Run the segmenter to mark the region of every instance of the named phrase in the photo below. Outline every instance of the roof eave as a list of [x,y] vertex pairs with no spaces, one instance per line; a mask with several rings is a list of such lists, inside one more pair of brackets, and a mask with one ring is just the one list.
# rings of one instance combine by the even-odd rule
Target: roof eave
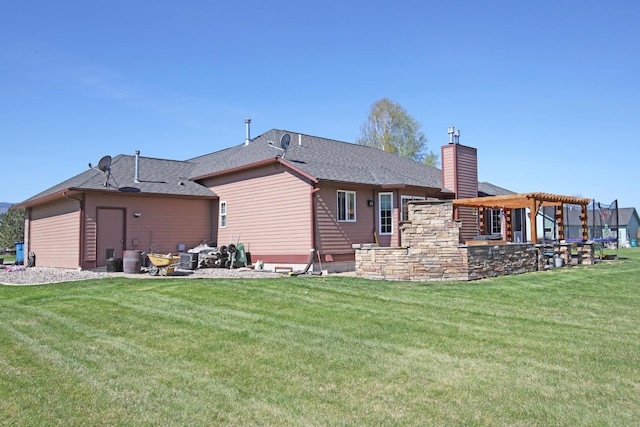
[[24,209],[28,208],[45,203],[62,198],[66,197],[72,194],[77,194],[81,192],[75,188],[70,187],[55,192],[35,199],[29,199],[20,203],[15,204],[10,207],[10,209]]
[[9,209],[24,209],[29,208],[73,195],[87,193],[100,193],[116,195],[133,195],[149,197],[168,197],[190,199],[209,199],[214,200],[220,197],[211,190],[211,195],[182,194],[168,193],[134,192],[107,190],[80,188],[74,187],[70,187],[36,199],[34,199],[12,205]]

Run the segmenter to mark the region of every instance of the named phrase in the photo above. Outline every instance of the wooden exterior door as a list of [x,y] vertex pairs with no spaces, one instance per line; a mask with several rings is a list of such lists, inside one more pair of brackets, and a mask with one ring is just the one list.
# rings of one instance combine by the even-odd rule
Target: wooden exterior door
[[118,258],[123,258],[125,231],[125,210],[121,208],[97,208],[97,252],[96,256],[97,262],[97,267],[102,267],[107,265],[106,261],[109,255]]

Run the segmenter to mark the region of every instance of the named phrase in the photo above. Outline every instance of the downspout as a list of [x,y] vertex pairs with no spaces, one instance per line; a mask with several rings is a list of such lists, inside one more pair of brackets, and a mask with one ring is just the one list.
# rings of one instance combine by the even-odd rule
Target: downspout
[[31,208],[27,208],[26,214],[28,225],[28,227],[26,231],[26,240],[25,245],[26,251],[27,253],[31,251],[30,248],[31,238],[32,214],[32,210],[33,208],[29,207]]
[[394,203],[394,216],[393,214],[394,221],[393,228],[396,229],[395,238],[395,246],[401,246],[400,229],[399,223],[400,225],[402,211],[401,206],[400,189],[396,189],[395,196],[397,203]]
[[375,189],[372,189],[372,196],[373,206],[372,213],[373,235],[374,242],[377,246],[378,242],[377,233],[378,232],[377,215],[376,208],[378,204],[376,201],[376,193]]
[[85,193],[83,193],[80,199],[72,197],[67,195],[67,192],[63,192],[63,197],[69,199],[75,200],[79,202],[80,213],[79,224],[79,245],[78,262],[78,266],[80,269],[84,269],[83,262],[82,262],[84,254],[85,246],[84,247],[85,241]]
[[[212,241],[216,241],[216,245],[217,243],[217,221],[216,224],[215,228],[214,226],[214,209],[216,205],[215,204],[216,199],[212,199],[211,201],[210,199],[210,240]],[[214,239],[214,236],[214,230],[216,230],[216,235]]]
[[[317,185],[314,183],[311,188],[310,193],[310,209],[311,219],[310,223],[311,231],[311,249],[316,251],[319,259],[321,255],[319,249],[317,246],[317,240],[316,229],[317,223],[315,203],[315,194],[321,190],[315,186]],[[312,266],[315,262],[312,259]]]

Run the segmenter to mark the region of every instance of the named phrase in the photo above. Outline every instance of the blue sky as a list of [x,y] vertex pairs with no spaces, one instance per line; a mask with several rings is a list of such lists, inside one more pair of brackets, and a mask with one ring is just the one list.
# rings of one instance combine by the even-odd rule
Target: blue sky
[[200,1],[22,1],[4,3],[0,17],[0,142],[2,149],[0,201],[19,202],[86,169],[89,162],[96,163],[103,155],[132,154],[138,149],[145,156],[184,160],[244,142],[244,118],[252,118],[252,137],[274,128],[354,142],[373,102],[385,96],[400,104],[421,124],[431,151],[448,142],[447,127],[461,129],[460,143],[478,148],[479,179],[519,192],[541,192],[594,198],[605,203],[618,199],[622,207],[640,207],[638,178],[640,119],[640,3],[633,1],[402,1]]

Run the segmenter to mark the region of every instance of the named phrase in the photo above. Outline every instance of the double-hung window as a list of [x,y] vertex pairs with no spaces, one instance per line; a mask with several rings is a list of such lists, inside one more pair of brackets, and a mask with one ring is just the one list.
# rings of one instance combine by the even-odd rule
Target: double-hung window
[[356,221],[356,191],[337,190],[337,199],[338,221],[352,222]]
[[225,201],[221,201],[219,206],[220,210],[220,228],[225,228],[227,225],[227,202]]
[[418,196],[403,195],[401,196],[402,212],[402,221],[407,221],[408,219],[408,202],[414,200],[424,200],[426,199],[422,196]]
[[386,234],[392,234],[393,226],[393,193],[379,193],[379,231],[381,235]]

